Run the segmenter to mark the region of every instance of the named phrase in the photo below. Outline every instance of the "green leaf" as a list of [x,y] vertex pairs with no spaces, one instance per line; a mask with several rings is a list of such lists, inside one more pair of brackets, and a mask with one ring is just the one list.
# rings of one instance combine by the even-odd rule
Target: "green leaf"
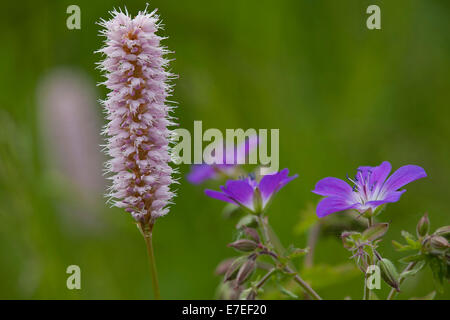
[[403,272],[400,274],[400,278],[404,278],[411,277],[418,273],[426,264],[426,261],[422,260],[423,261],[420,261],[410,270]]
[[435,284],[438,291],[438,292],[443,293],[444,283],[446,272],[447,266],[445,261],[443,261],[436,257],[433,257],[429,259],[429,264],[433,273],[434,279]]
[[414,255],[408,256],[401,259],[399,261],[403,263],[418,262],[424,260],[426,257],[424,255],[420,254],[416,254]]
[[401,234],[409,245],[413,248],[419,249],[420,247],[420,242],[415,239],[415,237],[406,231],[401,231]]
[[307,254],[309,250],[309,248],[302,249],[298,248],[294,248],[290,250],[288,255],[287,258],[287,259],[291,260],[296,258],[301,257]]
[[373,241],[382,237],[387,231],[389,227],[389,223],[377,223],[366,229],[362,234],[362,238],[369,241]]
[[244,226],[250,227],[254,227],[258,226],[258,224],[257,219],[255,215],[250,214],[245,216],[240,219],[236,226],[237,229],[241,229]]
[[406,246],[394,240],[392,240],[392,244],[396,250],[400,251],[404,251],[408,250]]
[[281,292],[291,298],[295,299],[299,299],[299,297],[297,295],[283,287],[284,286],[278,285],[278,287],[280,291]]

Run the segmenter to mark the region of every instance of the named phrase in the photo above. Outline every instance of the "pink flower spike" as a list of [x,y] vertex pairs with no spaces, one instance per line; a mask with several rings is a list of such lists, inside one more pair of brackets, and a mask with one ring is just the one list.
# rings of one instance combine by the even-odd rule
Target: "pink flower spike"
[[160,27],[159,18],[154,11],[149,13],[145,10],[133,18],[127,12],[117,11],[111,12],[112,17],[109,21],[103,20],[98,24],[104,28],[100,34],[106,37],[105,46],[98,51],[106,57],[100,64],[101,70],[105,72],[106,81],[103,83],[110,91],[103,103],[108,122],[103,133],[107,136],[106,152],[111,158],[106,164],[106,171],[111,174],[113,183],[108,196],[114,206],[123,208],[133,216],[135,220],[141,223],[152,225],[156,218],[165,215],[168,211],[167,206],[175,194],[168,187],[175,181],[172,177],[174,170],[169,165],[171,148],[169,144],[171,132],[166,126],[174,121],[169,114],[173,107],[168,105],[166,100],[172,90],[167,80],[174,75],[165,70],[169,62],[163,57],[167,52],[160,44],[162,38],[155,33]]

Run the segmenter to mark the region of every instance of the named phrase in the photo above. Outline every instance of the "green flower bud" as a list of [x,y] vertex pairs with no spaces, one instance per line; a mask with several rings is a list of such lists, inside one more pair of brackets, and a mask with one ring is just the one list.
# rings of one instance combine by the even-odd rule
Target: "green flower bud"
[[390,260],[383,258],[379,260],[377,264],[380,269],[381,275],[381,276],[386,283],[390,286],[398,291],[399,291],[399,275],[394,265]]
[[439,228],[435,231],[434,235],[436,235],[444,237],[448,239],[450,236],[450,226],[445,226],[440,228]]
[[424,237],[428,234],[430,227],[430,223],[427,212],[424,215],[419,221],[416,227],[417,236],[420,237]]
[[258,243],[255,242],[255,241],[247,239],[241,239],[227,245],[239,251],[246,252],[250,252],[254,250],[258,247]]
[[430,240],[430,244],[432,248],[439,251],[443,251],[449,248],[449,244],[446,238],[439,236],[433,235]]

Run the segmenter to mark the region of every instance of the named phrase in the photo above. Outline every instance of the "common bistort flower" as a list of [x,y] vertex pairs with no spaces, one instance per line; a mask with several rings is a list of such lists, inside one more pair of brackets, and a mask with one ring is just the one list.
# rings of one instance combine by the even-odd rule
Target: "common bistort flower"
[[162,38],[154,33],[160,28],[159,17],[153,12],[140,12],[133,19],[127,13],[113,11],[111,20],[102,20],[100,24],[105,28],[101,33],[106,37],[105,46],[99,51],[107,56],[101,63],[101,69],[105,71],[107,79],[104,83],[110,91],[107,98],[103,103],[109,121],[103,133],[108,136],[106,150],[111,159],[107,164],[107,171],[113,173],[110,197],[114,205],[131,213],[135,220],[146,225],[152,225],[154,220],[168,212],[167,206],[174,194],[168,187],[174,182],[172,177],[173,169],[168,165],[171,160],[169,142],[172,135],[168,127],[174,124],[169,114],[171,107],[167,105],[166,100],[172,88],[166,81],[173,75],[164,70],[169,62],[163,56],[168,52],[160,44]]
[[288,177],[289,169],[284,169],[277,173],[266,175],[258,183],[252,175],[244,179],[227,181],[225,186],[220,186],[222,192],[207,189],[205,192],[208,196],[219,200],[231,203],[235,205],[240,206],[256,214],[263,212],[269,202],[276,193],[290,181],[298,177],[298,174]]
[[353,187],[341,179],[330,177],[325,178],[319,181],[312,192],[326,197],[318,203],[316,211],[318,217],[323,217],[335,212],[352,209],[364,213],[368,210],[374,211],[381,205],[398,201],[400,197],[406,190],[398,190],[413,181],[427,176],[423,168],[415,165],[407,165],[400,168],[396,171],[388,178],[391,168],[391,164],[386,161],[376,167],[363,166],[358,168],[358,171],[354,179],[346,177],[353,185]]
[[231,176],[235,172],[237,165],[244,163],[247,156],[254,151],[258,144],[258,135],[252,135],[239,145],[232,148],[225,148],[223,155],[223,160],[221,163],[213,164],[195,164],[191,166],[191,170],[187,176],[188,181],[193,184],[200,184],[211,179],[216,179],[219,175]]

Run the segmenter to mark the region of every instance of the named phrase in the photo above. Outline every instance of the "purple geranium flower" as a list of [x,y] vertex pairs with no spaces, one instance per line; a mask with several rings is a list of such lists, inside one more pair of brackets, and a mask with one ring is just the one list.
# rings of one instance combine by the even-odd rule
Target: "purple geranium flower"
[[207,189],[205,192],[210,197],[237,205],[249,210],[254,213],[257,214],[261,213],[275,194],[290,181],[298,177],[298,175],[288,177],[289,169],[284,169],[277,173],[264,176],[259,183],[252,176],[239,180],[231,180],[227,181],[226,185],[221,187],[222,192]]
[[233,172],[238,164],[243,164],[246,158],[258,145],[258,135],[252,135],[239,145],[237,147],[225,149],[223,153],[223,159],[222,163],[212,164],[195,164],[191,166],[191,170],[187,176],[188,181],[193,184],[200,184],[207,180],[217,178],[221,174],[228,176],[233,174]]
[[399,190],[400,188],[413,181],[427,176],[423,168],[415,165],[407,165],[400,168],[396,171],[388,178],[391,168],[391,164],[386,161],[376,167],[363,166],[358,168],[358,171],[354,179],[346,178],[354,185],[352,187],[341,179],[330,177],[324,178],[317,183],[313,192],[319,195],[327,197],[319,202],[316,210],[318,217],[323,217],[335,212],[351,209],[357,209],[361,214],[369,210],[373,211],[379,206],[391,202],[397,202],[405,190]]

